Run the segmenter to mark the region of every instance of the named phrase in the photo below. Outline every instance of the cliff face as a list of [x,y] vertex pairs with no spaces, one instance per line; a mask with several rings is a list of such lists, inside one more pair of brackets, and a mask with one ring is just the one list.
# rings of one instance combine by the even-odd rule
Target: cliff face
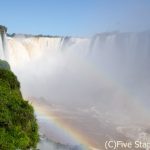
[[7,28],[3,26],[0,26],[0,145],[0,150],[7,150],[26,149],[35,148],[38,142],[39,138],[38,131],[38,127],[34,113],[33,107],[26,101],[23,98],[20,89],[20,84],[16,77],[10,69],[10,68],[9,64],[5,61],[1,59],[5,59],[5,55],[4,55],[6,48],[6,34]]
[[32,107],[28,102],[28,101],[23,100],[22,95],[20,91],[20,84],[17,79],[15,75],[10,70],[9,64],[3,61],[0,61],[0,149],[3,150],[27,149],[31,148],[35,148],[39,138],[38,133],[38,126],[34,115],[34,111]]

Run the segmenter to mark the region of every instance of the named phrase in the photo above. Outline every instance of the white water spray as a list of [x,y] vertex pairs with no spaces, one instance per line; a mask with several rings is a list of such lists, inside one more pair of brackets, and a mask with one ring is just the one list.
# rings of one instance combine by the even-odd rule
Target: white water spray
[[[55,38],[37,37],[16,37],[8,39],[8,60],[13,70],[17,75],[21,83],[24,95],[41,99],[43,103],[59,105],[63,107],[60,117],[69,122],[72,122],[73,126],[87,136],[89,140],[93,138],[95,145],[99,145],[101,139],[107,139],[107,135],[113,138],[116,136],[123,136],[121,131],[115,131],[114,127],[123,126],[133,128],[137,127],[146,128],[149,124],[148,108],[150,105],[149,101],[150,77],[150,64],[149,60],[150,52],[150,33],[143,32],[139,33],[104,33],[97,35],[92,38],[85,38],[59,37]],[[77,117],[73,112],[78,112]],[[72,119],[67,120],[67,116]],[[62,111],[64,111],[64,117],[62,112]],[[65,112],[66,109],[69,113]]]

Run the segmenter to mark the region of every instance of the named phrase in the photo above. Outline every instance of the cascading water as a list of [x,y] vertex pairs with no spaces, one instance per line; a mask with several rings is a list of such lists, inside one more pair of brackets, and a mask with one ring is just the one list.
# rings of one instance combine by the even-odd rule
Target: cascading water
[[[8,45],[7,58],[13,70],[17,75],[21,83],[24,96],[38,99],[35,103],[45,104],[68,124],[74,128],[85,137],[85,140],[91,145],[99,148],[103,148],[104,142],[111,138],[132,139],[134,140],[140,136],[141,132],[145,132],[149,127],[149,123],[150,119],[148,113],[150,90],[150,63],[149,59],[150,53],[150,32],[142,32],[140,33],[104,33],[98,34],[92,38],[52,37],[21,37],[17,36],[12,38],[8,38]],[[53,136],[53,139],[66,143],[64,139]],[[51,135],[45,129],[45,134],[51,138]]]
[[5,58],[5,54],[4,53],[6,52],[4,52],[6,49],[6,35],[5,30],[0,28],[0,59],[4,59]]

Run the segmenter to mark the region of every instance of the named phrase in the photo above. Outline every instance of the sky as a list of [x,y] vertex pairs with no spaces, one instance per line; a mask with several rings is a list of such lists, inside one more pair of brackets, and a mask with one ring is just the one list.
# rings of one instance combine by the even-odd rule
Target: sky
[[17,33],[36,34],[53,35],[76,36],[90,36],[100,32],[123,31],[121,32],[150,30],[150,0],[0,0],[0,6],[1,4],[0,13],[0,24],[4,25],[8,27],[8,33]]

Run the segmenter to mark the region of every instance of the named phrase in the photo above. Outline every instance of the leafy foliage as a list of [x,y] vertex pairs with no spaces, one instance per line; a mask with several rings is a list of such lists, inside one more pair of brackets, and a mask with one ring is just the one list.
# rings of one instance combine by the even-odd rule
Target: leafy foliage
[[17,79],[15,75],[9,70],[4,69],[0,69],[0,150],[13,150],[20,149],[24,150],[32,148],[35,148],[37,144],[39,139],[38,130],[38,126],[34,115],[34,111],[32,106],[28,103],[28,101],[23,100],[20,90],[20,84]]
[[10,67],[7,61],[1,60],[0,61],[0,68],[3,69],[10,70]]
[[4,31],[7,32],[7,28],[5,26],[1,25],[0,26],[0,31]]

